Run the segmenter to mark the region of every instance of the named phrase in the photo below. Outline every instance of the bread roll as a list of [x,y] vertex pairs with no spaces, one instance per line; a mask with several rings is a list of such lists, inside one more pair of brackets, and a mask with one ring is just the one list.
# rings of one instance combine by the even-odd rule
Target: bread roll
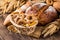
[[54,8],[59,12],[60,12],[60,2],[54,2],[53,5]]

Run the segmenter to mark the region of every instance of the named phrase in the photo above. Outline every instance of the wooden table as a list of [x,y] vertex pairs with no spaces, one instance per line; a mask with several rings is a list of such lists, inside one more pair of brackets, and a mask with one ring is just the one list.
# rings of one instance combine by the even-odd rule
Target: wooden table
[[60,40],[60,32],[58,32],[55,34],[51,36],[46,38],[42,38],[42,37],[38,39],[31,37],[19,34],[16,34],[8,31],[7,29],[3,24],[5,17],[6,19],[7,14],[3,14],[5,15],[0,15],[0,40]]

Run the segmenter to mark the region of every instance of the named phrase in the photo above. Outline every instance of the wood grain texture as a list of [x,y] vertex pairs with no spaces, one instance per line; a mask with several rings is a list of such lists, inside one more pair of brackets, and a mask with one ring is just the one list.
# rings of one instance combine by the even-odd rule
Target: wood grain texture
[[16,34],[12,32],[9,32],[6,27],[6,26],[3,25],[4,19],[6,18],[7,14],[2,14],[4,15],[0,15],[0,40],[60,40],[60,32],[58,32],[55,34],[46,38],[42,38],[42,37],[38,39],[31,37],[19,34]]

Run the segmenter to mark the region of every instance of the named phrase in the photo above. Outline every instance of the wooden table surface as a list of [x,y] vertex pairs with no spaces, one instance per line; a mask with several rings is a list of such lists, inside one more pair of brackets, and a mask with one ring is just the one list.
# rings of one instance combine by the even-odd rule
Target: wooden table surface
[[31,37],[19,34],[16,34],[8,31],[7,29],[3,24],[5,17],[6,19],[7,14],[3,14],[5,15],[0,15],[0,40],[60,40],[60,32],[58,32],[55,34],[51,36],[46,38],[42,38],[42,37],[38,39]]

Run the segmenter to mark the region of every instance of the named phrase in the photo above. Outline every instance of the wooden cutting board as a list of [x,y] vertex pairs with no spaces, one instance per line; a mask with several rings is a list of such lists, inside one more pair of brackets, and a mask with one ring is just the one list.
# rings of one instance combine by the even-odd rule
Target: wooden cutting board
[[3,25],[4,20],[8,14],[2,14],[4,15],[0,15],[0,40],[60,40],[60,31],[53,35],[46,38],[41,37],[38,39],[31,37],[19,34],[16,34],[8,31],[6,27],[6,26]]

